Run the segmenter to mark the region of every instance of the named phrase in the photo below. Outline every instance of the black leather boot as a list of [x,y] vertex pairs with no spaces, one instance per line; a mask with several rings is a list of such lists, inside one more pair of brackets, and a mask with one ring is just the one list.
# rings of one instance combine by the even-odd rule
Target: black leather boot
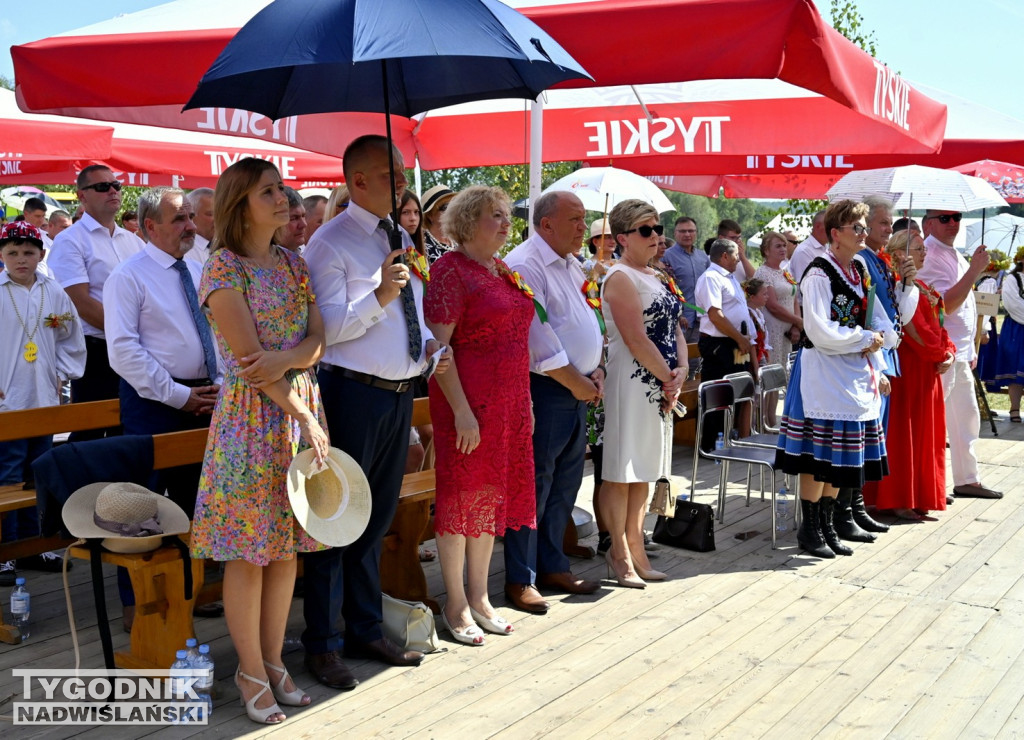
[[839,489],[834,510],[834,527],[840,539],[849,541],[864,542],[876,542],[876,535],[860,527],[854,519],[851,506],[852,489]]
[[820,503],[821,528],[824,539],[827,545],[835,554],[840,555],[848,556],[853,554],[853,550],[842,543],[834,527],[834,517],[836,498],[822,496]]
[[813,502],[801,499],[802,519],[797,535],[798,546],[815,557],[834,559],[835,554],[826,543],[821,530],[820,517],[821,509],[820,502]]
[[849,490],[851,495],[851,508],[854,520],[858,526],[869,532],[881,533],[888,532],[890,528],[889,524],[882,523],[875,520],[869,515],[865,507],[862,488],[854,488],[852,489],[841,489],[841,494],[843,490]]

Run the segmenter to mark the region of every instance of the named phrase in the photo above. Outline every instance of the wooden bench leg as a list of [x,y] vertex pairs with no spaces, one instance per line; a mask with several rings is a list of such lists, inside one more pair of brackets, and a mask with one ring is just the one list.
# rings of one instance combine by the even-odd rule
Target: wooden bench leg
[[440,610],[437,602],[429,598],[425,576],[419,558],[419,545],[430,520],[430,500],[422,500],[400,504],[389,532],[383,540],[380,568],[382,591],[395,598],[424,602],[437,614]]
[[195,597],[203,587],[204,561],[192,559],[193,599],[184,600],[184,572],[180,558],[154,565],[139,559],[128,566],[136,601],[136,610],[130,638],[131,649],[129,653],[120,652],[115,654],[115,663],[119,668],[136,669],[169,668],[174,661],[176,651],[184,648],[186,639],[195,637],[192,614]]

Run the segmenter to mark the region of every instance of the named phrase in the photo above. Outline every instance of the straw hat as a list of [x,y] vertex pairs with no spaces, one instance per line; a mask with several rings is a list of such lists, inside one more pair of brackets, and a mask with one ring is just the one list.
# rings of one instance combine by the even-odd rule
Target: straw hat
[[602,235],[611,235],[611,229],[606,219],[602,218],[594,221],[591,225],[588,241]]
[[449,200],[455,196],[454,191],[444,185],[437,185],[424,192],[422,199],[422,213],[426,214],[443,201]]
[[133,483],[123,482],[97,482],[77,489],[63,506],[62,515],[66,528],[75,537],[87,539],[103,537],[103,546],[112,552],[127,553],[142,553],[157,549],[165,536],[189,532],[190,524],[187,514],[170,499]]
[[368,523],[371,511],[370,487],[364,472],[353,458],[337,448],[330,447],[325,461],[326,466],[318,471],[313,450],[306,449],[296,455],[288,471],[287,490],[294,516],[310,536],[324,544],[336,547],[351,544],[362,534]]

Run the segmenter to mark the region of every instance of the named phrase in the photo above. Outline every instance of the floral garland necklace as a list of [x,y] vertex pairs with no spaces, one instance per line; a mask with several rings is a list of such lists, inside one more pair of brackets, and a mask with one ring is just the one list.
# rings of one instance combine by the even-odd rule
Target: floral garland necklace
[[40,299],[39,308],[33,329],[30,332],[17,306],[9,281],[6,286],[14,311],[20,325],[27,337],[28,341],[24,346],[24,350],[23,357],[26,362],[32,363],[37,360],[38,352],[38,345],[33,341],[34,337],[40,326],[43,316],[43,306],[45,302],[45,285],[40,282]]
[[586,278],[583,283],[582,290],[586,303],[594,310],[602,335],[606,334],[606,324],[603,317],[602,304],[602,300],[600,296],[600,290],[597,281],[591,278]]
[[496,264],[497,274],[508,280],[510,284],[524,295],[533,301],[536,313],[542,323],[548,323],[548,318],[546,311],[542,305],[536,300],[534,292],[517,271],[512,271],[501,259],[495,259]]
[[706,311],[700,307],[687,301],[683,293],[674,280],[674,279],[662,270],[655,269],[655,273],[658,278],[666,287],[669,292],[686,307],[696,311],[699,314],[706,314]]
[[407,265],[412,273],[414,274],[425,284],[429,283],[430,278],[429,273],[429,263],[425,255],[420,254],[418,250],[411,246],[406,249],[405,258]]
[[946,315],[943,297],[938,291],[920,280],[916,280],[917,284],[924,294],[930,305],[936,313],[940,327],[944,327],[944,323]]

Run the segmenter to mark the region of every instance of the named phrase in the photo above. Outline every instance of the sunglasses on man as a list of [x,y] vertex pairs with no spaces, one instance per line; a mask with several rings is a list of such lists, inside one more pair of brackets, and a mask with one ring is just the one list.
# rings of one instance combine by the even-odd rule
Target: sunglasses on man
[[122,184],[118,181],[103,181],[84,186],[80,189],[85,190],[92,189],[99,193],[107,193],[112,189],[118,192],[122,189]]
[[642,226],[622,232],[624,235],[629,234],[634,232],[638,232],[642,238],[649,238],[653,234],[660,236],[664,233],[664,228],[660,223],[653,226],[646,225]]
[[954,214],[946,214],[929,216],[928,218],[931,218],[939,220],[941,224],[945,225],[949,224],[951,220],[957,223],[961,223],[962,213],[956,213]]

